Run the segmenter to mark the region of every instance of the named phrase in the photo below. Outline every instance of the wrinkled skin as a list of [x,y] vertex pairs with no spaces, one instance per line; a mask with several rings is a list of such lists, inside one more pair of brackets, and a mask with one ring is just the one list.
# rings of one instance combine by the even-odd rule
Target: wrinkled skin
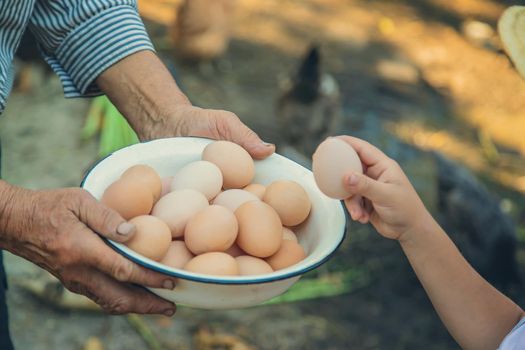
[[75,188],[44,191],[33,191],[11,186],[2,181],[2,197],[10,199],[3,208],[0,220],[2,232],[7,235],[7,240],[2,242],[2,247],[37,264],[57,277],[70,291],[88,296],[110,314],[137,313],[160,313],[172,316],[175,311],[175,305],[156,296],[133,283],[159,288],[173,288],[175,281],[169,277],[141,267],[126,259],[106,245],[98,234],[119,242],[124,242],[133,236],[134,229],[133,225],[125,224],[120,227],[127,235],[117,233],[117,228],[126,221],[116,212],[102,205],[84,190]]
[[[133,236],[134,227],[126,222],[119,214],[100,203],[87,192],[78,188],[36,191],[19,188],[2,181],[0,187],[2,194],[0,198],[5,198],[0,214],[0,231],[3,235],[0,247],[37,264],[57,277],[70,291],[87,296],[109,313],[116,314],[134,313],[174,315],[176,308],[174,304],[160,298],[137,285],[159,288],[173,288],[176,281],[168,276],[144,268],[126,259],[106,245],[99,235],[124,243]],[[160,123],[144,123],[138,134],[142,140],[173,136],[196,136],[229,140],[241,144],[255,159],[262,159],[274,152],[275,146],[263,143],[255,133],[243,124],[235,114],[226,111],[201,109],[184,103],[162,118]],[[117,234],[119,228],[128,234]]]
[[247,150],[254,159],[263,159],[272,154],[275,150],[275,145],[264,143],[255,132],[242,123],[238,116],[231,112],[223,110],[204,109],[187,104],[180,104],[168,112],[157,111],[156,123],[144,122],[142,120],[136,128],[139,132],[139,138],[142,140],[149,140],[158,138],[178,136],[189,136],[204,137],[219,140],[228,140],[238,144]]

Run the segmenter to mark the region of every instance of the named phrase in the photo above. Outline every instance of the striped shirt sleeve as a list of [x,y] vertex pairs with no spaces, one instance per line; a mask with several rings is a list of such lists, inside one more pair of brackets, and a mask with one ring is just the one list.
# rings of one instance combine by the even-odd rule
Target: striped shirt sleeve
[[13,71],[12,62],[15,51],[19,44],[32,12],[34,4],[34,0],[20,1],[5,1],[0,0],[0,115],[3,111],[6,104],[6,100],[11,88],[13,80]]
[[39,42],[45,59],[61,79],[66,97],[95,96],[101,93],[95,82],[96,78],[109,67],[127,56],[140,51],[154,49],[138,14],[136,0],[37,0],[30,21],[30,27]]

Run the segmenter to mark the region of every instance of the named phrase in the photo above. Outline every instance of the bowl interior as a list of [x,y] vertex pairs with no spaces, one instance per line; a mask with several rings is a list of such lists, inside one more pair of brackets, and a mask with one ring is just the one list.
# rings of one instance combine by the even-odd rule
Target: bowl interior
[[[253,182],[268,185],[275,180],[288,179],[301,183],[312,201],[312,210],[308,219],[301,225],[293,229],[307,254],[304,260],[297,264],[270,274],[253,276],[214,276],[192,273],[164,265],[142,256],[121,244],[107,240],[115,249],[130,259],[144,266],[173,276],[201,282],[228,284],[262,283],[292,277],[308,271],[318,266],[328,259],[344,239],[345,231],[345,215],[341,203],[324,195],[316,185],[311,171],[284,157],[275,154],[264,160],[255,162],[256,174]],[[127,147],[112,154],[95,165],[86,175],[81,185],[96,198],[100,199],[105,189],[113,182],[118,179],[125,170],[134,164],[146,164],[154,168],[161,177],[175,174],[178,169],[191,162],[201,159],[202,150],[211,140],[200,138],[181,137],[177,138],[160,139]]]

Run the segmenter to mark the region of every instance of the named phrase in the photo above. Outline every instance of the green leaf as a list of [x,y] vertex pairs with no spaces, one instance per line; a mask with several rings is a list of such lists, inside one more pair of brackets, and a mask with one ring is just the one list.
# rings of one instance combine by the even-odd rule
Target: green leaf
[[340,295],[352,292],[358,288],[362,288],[370,283],[371,279],[368,273],[363,270],[352,269],[345,272],[332,273],[325,276],[313,279],[306,279],[300,280],[290,288],[287,292],[268,301],[263,304],[276,304],[281,303],[315,299]]
[[125,119],[116,108],[108,99],[104,97],[104,111],[99,148],[99,156],[104,157],[119,149],[140,142],[136,134]]
[[104,103],[103,98],[99,97],[93,99],[89,110],[87,114],[85,123],[81,131],[81,139],[86,140],[95,137],[99,131],[101,127],[103,113],[104,107]]

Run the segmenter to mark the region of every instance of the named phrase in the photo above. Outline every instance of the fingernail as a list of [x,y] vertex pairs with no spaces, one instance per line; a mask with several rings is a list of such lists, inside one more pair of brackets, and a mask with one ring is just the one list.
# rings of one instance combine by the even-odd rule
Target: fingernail
[[274,145],[275,144],[264,142],[262,142],[265,147],[273,147]]
[[122,222],[117,228],[117,232],[118,234],[123,236],[127,236],[131,234],[135,231],[136,228],[135,225],[128,222]]
[[174,289],[175,285],[174,281],[170,280],[165,280],[163,283],[163,288],[166,289],[170,289],[168,290]]
[[175,311],[174,309],[168,309],[164,311],[164,315],[170,317],[174,315]]
[[353,174],[351,174],[348,179],[348,184],[351,185],[356,185],[358,183],[358,179],[357,175]]

